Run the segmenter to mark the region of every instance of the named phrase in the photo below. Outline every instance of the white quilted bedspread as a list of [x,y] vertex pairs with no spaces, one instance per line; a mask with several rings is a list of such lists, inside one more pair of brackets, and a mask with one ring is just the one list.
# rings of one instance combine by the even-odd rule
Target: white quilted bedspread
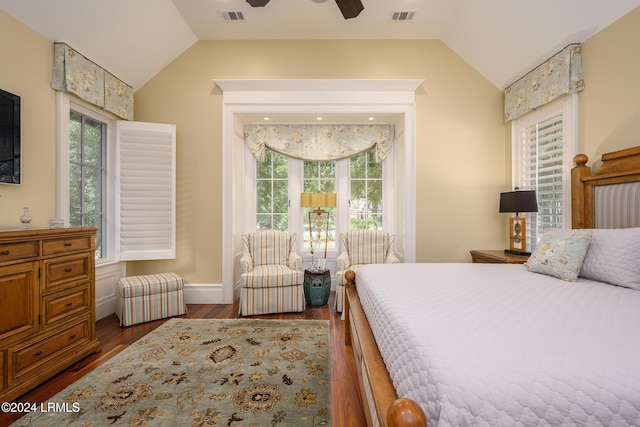
[[408,397],[418,402],[426,412],[429,426],[640,426],[640,291],[582,279],[572,283],[526,271],[522,265],[470,264],[413,264],[367,265],[357,271],[358,292],[382,354],[399,396]]

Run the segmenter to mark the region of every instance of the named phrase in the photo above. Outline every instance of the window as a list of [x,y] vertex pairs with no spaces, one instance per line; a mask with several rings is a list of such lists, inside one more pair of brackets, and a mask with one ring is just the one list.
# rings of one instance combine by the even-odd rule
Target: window
[[175,125],[120,121],[114,115],[65,93],[58,92],[58,167],[57,216],[71,226],[98,226],[96,241],[96,261],[102,264],[114,261],[175,258]]
[[570,228],[571,213],[570,208],[570,171],[576,150],[575,145],[576,140],[574,126],[576,114],[574,110],[575,96],[566,96],[512,122],[513,142],[513,185],[523,190],[536,190],[538,205],[538,213],[523,214],[527,217],[527,251],[533,251],[543,231],[552,228]]
[[74,227],[87,226],[93,226],[98,227],[96,242],[96,259],[102,259],[107,253],[105,234],[106,226],[106,142],[107,124],[75,111],[71,111],[69,123],[69,225]]
[[[321,207],[330,212],[328,232],[327,249],[337,250],[337,238],[340,232],[358,228],[383,229],[383,192],[383,163],[375,163],[373,151],[369,151],[345,160],[322,162],[305,161],[287,157],[268,149],[266,162],[258,162],[250,155],[246,158],[255,163],[255,229],[260,230],[269,229],[286,230],[299,234],[298,242],[302,249],[310,249],[309,220],[308,212],[314,208],[301,209],[296,195],[302,192],[309,193],[319,192],[326,193],[337,193],[338,208]],[[341,177],[345,177],[344,184],[339,184]],[[341,202],[345,209],[339,206]]]
[[269,150],[267,152],[267,160],[264,162],[256,162],[256,226],[257,230],[268,230],[272,229],[286,231],[289,227],[289,178],[288,157]]
[[[317,192],[326,193],[336,193],[336,161],[322,162],[314,162],[304,161],[303,166],[303,191],[307,193],[313,193]],[[329,217],[327,245],[328,249],[336,249],[336,225],[335,208],[320,207],[329,212]],[[304,230],[303,237],[305,249],[310,248],[309,219],[308,213],[314,208],[306,208],[303,213],[303,224]],[[327,228],[327,223],[323,225]]]
[[349,208],[350,222],[350,229],[382,229],[383,212],[382,203],[383,192],[382,167],[382,163],[375,163],[373,160],[374,156],[372,151],[367,152],[350,158],[350,204]]

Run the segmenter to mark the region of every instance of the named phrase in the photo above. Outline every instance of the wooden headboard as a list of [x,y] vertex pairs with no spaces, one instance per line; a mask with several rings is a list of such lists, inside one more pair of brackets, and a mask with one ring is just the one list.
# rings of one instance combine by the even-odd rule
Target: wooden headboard
[[[591,174],[591,168],[587,166],[588,158],[585,154],[576,155],[573,161],[577,164],[572,170],[571,176],[572,198],[572,228],[623,228],[640,226],[640,146],[604,154],[601,156],[602,164],[595,173]],[[598,191],[605,188],[601,186],[613,186],[612,196],[617,198],[627,205],[624,212],[617,218],[600,219],[597,213],[606,212],[609,207],[616,213],[621,212],[620,203],[606,200],[607,195],[602,200],[598,200]]]

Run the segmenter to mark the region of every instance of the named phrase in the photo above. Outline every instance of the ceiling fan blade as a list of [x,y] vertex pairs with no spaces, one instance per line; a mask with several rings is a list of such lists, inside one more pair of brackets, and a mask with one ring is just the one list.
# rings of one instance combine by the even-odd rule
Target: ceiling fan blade
[[249,4],[253,7],[263,7],[271,0],[246,0],[248,4]]
[[335,0],[343,15],[345,19],[356,18],[364,8],[363,3],[359,0]]

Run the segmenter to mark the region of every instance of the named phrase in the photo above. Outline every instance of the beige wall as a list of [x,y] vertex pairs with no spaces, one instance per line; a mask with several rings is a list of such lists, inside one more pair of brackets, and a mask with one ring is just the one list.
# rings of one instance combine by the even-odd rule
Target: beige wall
[[221,93],[214,86],[212,79],[293,79],[297,78],[392,79],[424,79],[425,83],[416,96],[417,148],[417,261],[465,261],[469,259],[468,250],[474,247],[500,247],[503,237],[503,220],[497,213],[497,198],[505,183],[505,126],[502,120],[502,93],[439,41],[203,41],[197,43],[136,93],[136,119],[144,121],[169,121],[177,125],[178,143],[178,259],[174,262],[152,262],[129,264],[129,271],[143,272],[171,268],[183,274],[189,281],[199,283],[221,283],[221,162]]
[[640,24],[640,6],[634,10],[583,43],[583,62],[585,89],[580,95],[579,110],[579,143],[581,152],[587,154],[597,167],[601,154],[640,144],[640,77]]
[[[417,261],[467,261],[469,248],[502,248],[505,243],[505,218],[496,212],[498,193],[509,187],[509,128],[502,123],[502,94],[439,41],[305,41],[239,42],[197,42],[136,93],[136,120],[175,123],[178,130],[178,260],[163,262],[130,263],[130,271],[176,270],[191,283],[221,283],[221,118],[222,96],[212,83],[213,78],[417,78],[425,80],[424,89],[416,93],[417,129]],[[0,185],[0,228],[17,227],[22,206],[30,206],[35,226],[44,226],[56,213],[55,199],[56,159],[55,92],[49,88],[52,62],[52,43],[0,10],[0,87],[23,97],[24,184],[19,187]],[[639,144],[640,131],[640,46],[637,29],[640,25],[639,8],[583,43],[583,60],[586,88],[580,95],[580,149],[594,159],[606,152]]]
[[0,88],[21,97],[22,119],[22,155],[23,161],[22,182],[20,186],[0,184],[0,229],[15,228],[21,227],[19,220],[23,207],[29,207],[32,218],[32,226],[39,227],[46,226],[48,219],[56,217],[56,94],[50,87],[53,58],[53,46],[51,42],[4,12],[0,10]]

